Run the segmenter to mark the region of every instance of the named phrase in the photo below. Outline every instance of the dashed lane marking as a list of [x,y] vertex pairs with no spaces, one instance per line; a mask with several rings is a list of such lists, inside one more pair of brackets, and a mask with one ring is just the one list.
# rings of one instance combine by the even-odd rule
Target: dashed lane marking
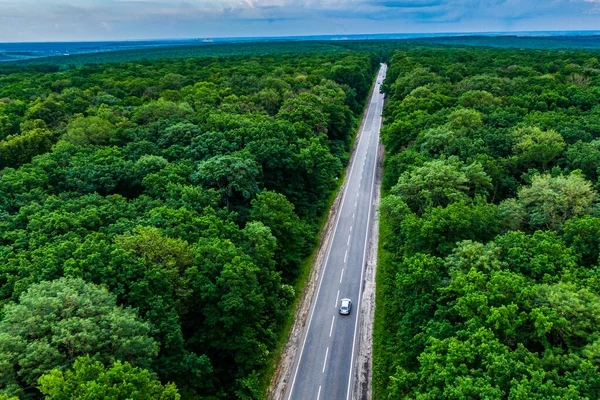
[[333,336],[332,335],[333,328],[335,319],[335,316],[333,316],[330,330],[329,337]]
[[328,349],[329,349],[327,346],[324,362],[322,372],[323,373],[325,372],[327,361],[328,353]]

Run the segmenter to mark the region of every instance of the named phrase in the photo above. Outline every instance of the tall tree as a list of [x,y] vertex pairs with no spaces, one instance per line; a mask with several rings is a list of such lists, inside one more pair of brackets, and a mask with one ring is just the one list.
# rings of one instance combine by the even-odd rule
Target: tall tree
[[253,159],[239,155],[227,155],[212,158],[202,163],[198,168],[196,175],[196,179],[209,187],[213,187],[219,190],[223,197],[228,209],[231,209],[231,199],[237,194],[241,195],[244,199],[248,200],[259,192],[259,182],[262,172],[260,166]]
[[115,297],[105,289],[79,279],[62,278],[54,281],[32,285],[20,298],[18,303],[10,303],[4,307],[4,316],[0,324],[0,364],[3,370],[3,379],[0,388],[4,393],[19,395],[36,393],[35,386],[39,377],[55,368],[69,368],[78,356],[88,355],[98,362],[107,363],[116,360],[125,360],[141,366],[149,366],[158,351],[158,345],[150,338],[151,326],[139,320],[134,310],[117,307]]

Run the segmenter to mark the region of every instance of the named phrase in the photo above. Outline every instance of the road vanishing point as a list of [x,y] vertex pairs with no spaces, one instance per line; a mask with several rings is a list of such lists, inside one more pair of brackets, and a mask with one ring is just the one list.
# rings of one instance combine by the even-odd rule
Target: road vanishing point
[[[350,170],[335,224],[332,238],[311,307],[301,346],[292,365],[292,375],[286,391],[285,399],[308,400],[350,400],[352,391],[354,362],[357,349],[357,331],[359,324],[363,278],[374,209],[374,195],[379,142],[384,96],[380,91],[381,83],[385,77],[387,66],[382,64],[375,81],[373,92],[364,114],[364,120],[358,133],[356,148],[349,166]],[[342,298],[350,298],[354,307],[349,315],[339,315],[339,303]]]

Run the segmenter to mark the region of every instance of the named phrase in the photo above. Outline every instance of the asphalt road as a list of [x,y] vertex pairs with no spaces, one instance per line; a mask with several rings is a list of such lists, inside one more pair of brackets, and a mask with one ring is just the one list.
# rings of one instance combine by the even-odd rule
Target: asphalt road
[[[292,375],[285,398],[303,400],[341,400],[350,398],[352,382],[352,369],[355,356],[358,321],[361,298],[363,275],[371,220],[374,213],[373,196],[378,147],[384,96],[380,92],[380,82],[384,79],[387,67],[383,64],[376,79],[373,95],[365,111],[365,120],[357,140],[357,148],[349,166],[350,172],[336,223],[334,227],[333,237],[312,306],[302,344],[293,364]],[[339,315],[339,303],[342,298],[352,299],[353,307],[349,315]]]

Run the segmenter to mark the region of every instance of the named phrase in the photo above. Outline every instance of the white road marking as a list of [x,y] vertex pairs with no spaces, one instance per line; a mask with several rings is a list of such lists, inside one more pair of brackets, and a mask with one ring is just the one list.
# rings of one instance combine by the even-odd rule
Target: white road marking
[[348,250],[346,250],[344,259],[344,263],[346,263],[347,260]]
[[335,316],[333,316],[330,330],[329,337],[331,337],[332,336],[332,332],[334,324]]
[[353,226],[350,227],[350,232],[352,232],[353,228]]
[[328,353],[328,349],[329,349],[327,346],[324,362],[322,372],[324,373],[326,368]]
[[348,236],[347,245],[349,245],[351,238],[352,235],[351,234]]
[[[364,265],[366,257],[368,239],[369,235],[368,235],[371,223],[371,212],[374,207],[369,207],[367,223],[367,233],[364,244],[363,259],[361,265],[361,271],[360,284],[357,307],[355,313],[355,324],[351,358],[346,400],[350,399],[351,386],[352,382],[352,371],[354,359],[354,354],[356,343],[358,324],[358,317],[360,313],[361,297],[362,295],[363,285]],[[375,157],[373,161],[373,171],[371,193],[371,199],[373,199],[373,195],[375,184],[376,163],[378,158],[379,140],[379,136],[377,136]],[[381,125],[381,116],[379,119],[379,128]]]
[[338,307],[338,303],[340,291],[338,289],[336,299],[334,307],[336,308]]
[[353,215],[353,219],[355,219],[355,212]]
[[341,271],[340,284],[341,284],[343,278],[344,270],[343,268]]
[[320,399],[321,387],[320,385],[319,387],[317,399],[318,400]]

